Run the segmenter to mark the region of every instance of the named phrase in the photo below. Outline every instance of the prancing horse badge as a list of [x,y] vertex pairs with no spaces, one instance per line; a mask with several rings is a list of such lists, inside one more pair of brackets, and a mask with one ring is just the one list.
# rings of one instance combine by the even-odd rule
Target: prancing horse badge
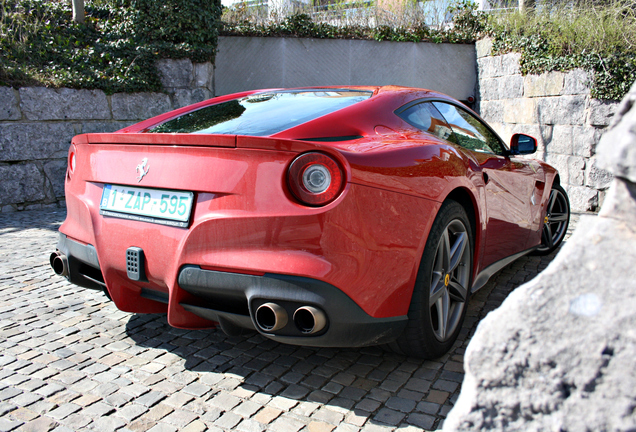
[[149,170],[148,162],[148,158],[144,158],[138,166],[137,164],[136,171],[138,175],[137,177],[138,183],[142,180],[144,176],[148,174]]

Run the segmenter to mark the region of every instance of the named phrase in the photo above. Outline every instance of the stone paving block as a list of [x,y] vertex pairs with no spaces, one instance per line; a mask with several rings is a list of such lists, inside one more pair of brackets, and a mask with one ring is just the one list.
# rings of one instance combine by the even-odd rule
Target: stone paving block
[[143,405],[147,407],[151,407],[153,406],[162,400],[166,398],[166,395],[162,393],[154,391],[149,392],[134,400],[137,403]]
[[21,428],[21,432],[48,432],[54,428],[59,424],[54,420],[47,417],[40,417],[34,420],[24,423]]
[[43,397],[36,393],[24,392],[19,395],[11,399],[11,403],[15,404],[19,406],[24,407],[28,406],[42,399]]
[[269,424],[281,415],[283,411],[270,407],[265,407],[252,418],[260,423]]
[[433,402],[423,401],[418,403],[416,407],[416,411],[417,411],[429,414],[436,414],[440,409],[441,405]]
[[120,418],[112,416],[106,417],[101,417],[95,420],[91,425],[91,429],[100,432],[110,432],[118,429],[126,425],[126,421]]
[[224,429],[232,429],[243,420],[241,416],[230,412],[226,412],[217,419],[214,423],[217,426]]
[[6,432],[14,430],[23,424],[24,422],[19,421],[15,421],[4,418],[0,418],[0,432]]
[[362,427],[372,415],[368,412],[361,410],[357,409],[347,414],[344,421],[348,424],[351,424],[360,427]]
[[350,424],[342,424],[335,428],[333,432],[359,432],[360,428]]
[[174,408],[179,408],[185,405],[195,398],[189,394],[185,394],[180,392],[173,394],[163,401],[164,404],[170,406]]
[[65,427],[73,428],[71,429],[75,430],[81,430],[93,422],[92,418],[82,414],[83,413],[76,413],[69,416],[62,421]]
[[143,416],[153,421],[158,421],[165,417],[175,410],[171,407],[162,403],[159,403],[150,409],[148,413]]
[[0,400],[2,401],[6,401],[18,395],[23,393],[23,391],[17,388],[11,387],[7,388],[3,389],[5,390],[0,391]]
[[210,399],[210,404],[220,409],[226,411],[230,411],[242,401],[240,399],[230,395],[222,393]]
[[104,398],[104,401],[111,405],[115,407],[120,407],[126,404],[135,398],[131,395],[119,391]]
[[14,403],[4,402],[0,402],[0,417],[16,409],[17,407]]
[[323,407],[314,412],[311,416],[312,420],[325,422],[330,423],[334,425],[338,425],[344,418],[344,414],[335,411],[329,408]]
[[323,422],[319,422],[313,421],[307,425],[307,430],[310,432],[331,432],[337,426]]
[[57,420],[61,420],[78,411],[83,407],[72,403],[66,403],[56,408],[48,413],[49,416]]
[[[33,227],[48,226],[52,213],[49,209],[0,215],[0,243],[19,234],[25,263],[38,263],[0,273],[0,395],[5,394],[7,402],[0,402],[0,417],[36,424],[48,424],[62,431],[123,427],[122,431],[175,430],[229,430],[258,431],[301,430],[367,431],[418,430],[423,427],[439,428],[450,407],[456,402],[463,373],[462,361],[467,341],[486,312],[501,303],[512,289],[546,267],[551,258],[524,258],[504,269],[473,297],[459,341],[448,354],[433,362],[409,359],[371,347],[353,350],[325,349],[281,345],[257,335],[230,338],[217,331],[192,332],[170,328],[163,315],[132,315],[120,311],[101,293],[78,289],[50,273],[46,256],[56,239],[55,231]],[[21,220],[30,220],[17,231],[6,234],[3,227],[19,225]],[[150,364],[163,366],[158,373],[153,374],[142,368]],[[24,238],[33,235],[33,242],[27,247]],[[16,406],[30,402],[32,394],[35,401],[26,407]]]
[[277,430],[289,432],[296,432],[305,427],[303,423],[295,419],[291,418],[287,416],[281,416],[275,420],[272,424],[272,429]]
[[15,420],[26,422],[33,420],[39,416],[39,414],[27,408],[19,408],[11,412],[11,418]]
[[253,420],[245,419],[235,427],[235,430],[243,432],[261,432],[265,430],[265,426],[258,422]]
[[199,420],[195,420],[189,424],[184,428],[182,428],[180,432],[203,432],[207,430],[207,427],[205,423]]
[[384,405],[388,408],[399,411],[404,412],[410,412],[414,409],[416,405],[415,401],[398,397],[391,397],[386,401]]
[[305,397],[310,391],[310,390],[305,387],[298,385],[292,384],[287,387],[281,394],[282,397],[299,400]]
[[381,408],[375,416],[374,415],[374,420],[379,422],[384,423],[391,425],[398,425],[402,420],[405,416],[405,414],[398,411],[393,410],[386,408]]
[[232,411],[233,412],[243,417],[248,418],[252,416],[262,408],[262,405],[256,403],[252,401],[244,401],[234,408]]
[[447,391],[445,392],[451,393],[455,391],[458,387],[460,385],[456,382],[448,381],[447,380],[439,379],[433,385],[434,388],[440,390]]
[[407,422],[420,428],[428,430],[432,429],[436,420],[435,416],[424,414],[412,413],[407,417]]
[[198,415],[191,412],[180,409],[176,410],[160,421],[182,428],[186,426],[199,417]]
[[448,399],[449,393],[442,391],[435,390],[431,390],[427,396],[426,397],[426,401],[432,402],[435,403],[442,404]]
[[186,393],[190,394],[194,396],[200,397],[204,395],[209,392],[211,388],[205,385],[198,383],[193,383],[188,385],[182,390]]

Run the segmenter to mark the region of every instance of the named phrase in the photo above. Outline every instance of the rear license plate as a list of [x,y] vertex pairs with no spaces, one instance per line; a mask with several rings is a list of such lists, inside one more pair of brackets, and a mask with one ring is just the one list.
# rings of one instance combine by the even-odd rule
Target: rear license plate
[[116,217],[187,228],[190,216],[194,193],[190,192],[156,189],[151,189],[127,186],[111,185],[104,185],[100,206],[100,215]]

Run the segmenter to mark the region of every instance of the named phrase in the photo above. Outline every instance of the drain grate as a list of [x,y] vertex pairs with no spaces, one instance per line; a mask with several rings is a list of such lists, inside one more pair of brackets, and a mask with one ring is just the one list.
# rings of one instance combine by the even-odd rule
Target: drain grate
[[129,279],[136,281],[147,281],[145,274],[145,261],[144,254],[142,249],[138,247],[129,247],[126,251],[127,274]]

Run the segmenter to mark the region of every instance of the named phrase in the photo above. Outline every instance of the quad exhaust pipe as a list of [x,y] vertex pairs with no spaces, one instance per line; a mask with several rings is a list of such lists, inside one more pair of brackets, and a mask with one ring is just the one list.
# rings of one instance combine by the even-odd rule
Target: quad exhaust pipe
[[293,319],[296,326],[303,334],[314,334],[321,331],[325,327],[327,322],[325,314],[320,310],[311,306],[304,306],[297,309],[294,314]]
[[256,323],[260,329],[266,332],[271,332],[279,330],[286,326],[288,321],[288,315],[284,308],[277,304],[269,302],[258,307],[256,311],[255,318]]
[[[268,302],[258,307],[255,314],[255,320],[258,327],[265,332],[274,332],[283,328],[289,323],[288,315],[285,309],[281,306],[272,302]],[[293,315],[293,321],[297,329],[305,335],[309,335],[317,333],[324,329],[327,323],[327,318],[323,311],[312,306],[302,306],[295,311]]]
[[50,255],[50,264],[53,270],[56,274],[64,277],[68,277],[69,273],[68,259],[65,255],[58,251],[56,251]]

